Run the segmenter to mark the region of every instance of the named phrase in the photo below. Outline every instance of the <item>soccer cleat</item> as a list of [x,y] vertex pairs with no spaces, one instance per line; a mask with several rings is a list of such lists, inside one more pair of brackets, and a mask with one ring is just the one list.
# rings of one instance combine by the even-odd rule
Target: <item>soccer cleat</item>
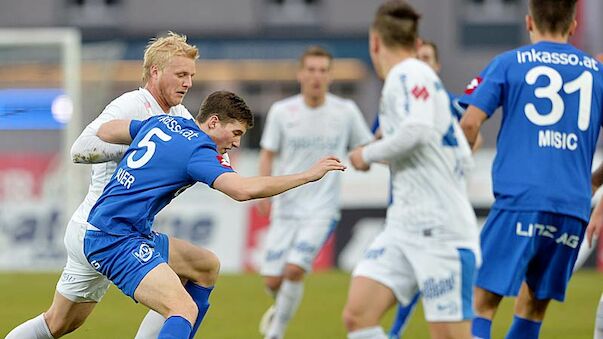
[[262,336],[264,336],[267,334],[275,314],[276,310],[274,305],[271,305],[262,316],[259,326],[259,331]]

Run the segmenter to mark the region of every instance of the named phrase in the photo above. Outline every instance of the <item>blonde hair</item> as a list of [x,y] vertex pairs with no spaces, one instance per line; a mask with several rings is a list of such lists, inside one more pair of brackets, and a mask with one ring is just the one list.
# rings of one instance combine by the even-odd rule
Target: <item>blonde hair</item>
[[153,65],[157,66],[162,71],[165,67],[174,56],[183,56],[194,60],[198,59],[199,53],[197,47],[187,43],[187,37],[170,31],[166,36],[154,38],[149,41],[144,53],[142,78],[143,84],[146,84],[150,77],[150,72]]

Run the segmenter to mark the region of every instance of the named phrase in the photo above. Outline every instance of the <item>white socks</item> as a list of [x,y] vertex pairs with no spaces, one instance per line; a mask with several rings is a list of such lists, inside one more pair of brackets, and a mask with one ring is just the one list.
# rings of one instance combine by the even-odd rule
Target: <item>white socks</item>
[[594,335],[594,339],[603,339],[603,294],[602,294],[597,310],[596,314],[595,323]]
[[156,339],[166,319],[160,314],[152,310],[149,310],[139,327],[138,331],[134,339]]
[[8,334],[5,339],[21,339],[25,338],[32,339],[54,339],[45,321],[43,314],[41,314],[36,317],[25,322],[15,328],[10,332]]
[[347,339],[387,339],[387,337],[383,330],[380,326],[374,326],[376,327],[365,328],[348,333]]
[[275,339],[283,338],[286,327],[293,316],[296,312],[303,296],[303,281],[296,281],[284,280],[277,294],[275,306],[276,310],[274,316],[267,333],[266,338]]

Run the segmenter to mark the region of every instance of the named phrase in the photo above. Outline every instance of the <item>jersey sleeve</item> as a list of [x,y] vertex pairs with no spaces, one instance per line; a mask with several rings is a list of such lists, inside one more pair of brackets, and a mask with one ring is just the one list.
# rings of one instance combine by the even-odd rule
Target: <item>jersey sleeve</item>
[[216,150],[216,149],[206,144],[195,149],[192,154],[187,167],[187,171],[193,180],[204,183],[211,187],[218,176],[224,173],[234,172],[228,161],[223,158]]
[[467,87],[464,95],[460,98],[459,103],[465,107],[472,105],[482,110],[490,117],[502,103],[504,85],[505,81],[505,69],[501,57],[497,57],[481,72],[479,76],[473,79]]
[[146,121],[148,121],[148,119],[145,121],[135,120],[131,120],[129,128],[130,135],[132,139],[134,139]]
[[267,115],[266,120],[260,144],[261,148],[274,152],[278,152],[280,148],[281,140],[281,136],[282,130],[280,122],[278,118],[278,106],[273,105],[270,109]]
[[348,145],[351,149],[352,148],[369,143],[373,138],[371,132],[368,127],[360,110],[355,103],[350,101],[351,111],[351,128],[350,139]]
[[87,126],[73,144],[71,150],[71,156],[73,161],[77,163],[94,163],[110,161],[120,161],[128,146],[108,143],[101,140],[96,134],[102,124],[111,120],[118,119],[126,119],[130,118],[132,113],[139,109],[133,102],[120,97],[111,102],[101,113],[100,115]]
[[390,79],[395,82],[384,94],[391,105],[402,125],[419,125],[434,126],[436,88],[432,80],[418,72],[401,74],[398,79]]

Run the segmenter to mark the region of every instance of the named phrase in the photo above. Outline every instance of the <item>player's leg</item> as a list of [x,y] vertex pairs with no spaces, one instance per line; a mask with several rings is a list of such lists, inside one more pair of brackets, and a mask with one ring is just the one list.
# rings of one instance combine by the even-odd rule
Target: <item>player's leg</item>
[[403,305],[408,305],[418,290],[417,281],[413,267],[404,254],[401,247],[402,241],[400,235],[392,232],[381,232],[373,241],[364,253],[363,257],[354,270],[352,281],[348,295],[348,300],[343,312],[343,319],[348,332],[348,338],[387,338],[380,324],[380,320],[386,310],[396,303],[396,300]]
[[50,308],[45,312],[32,319],[29,320],[12,330],[6,337],[8,339],[18,339],[22,338],[37,339],[48,339],[59,338],[75,330],[81,325],[92,311],[96,303],[94,302],[76,303],[66,298],[56,291],[54,299]]
[[[535,213],[524,213],[494,209],[490,213],[480,235],[482,258],[482,263],[478,270],[474,293],[474,308],[476,315],[472,322],[472,336],[479,338],[490,339],[492,322],[503,296],[516,296],[519,292],[530,258],[534,255],[532,247],[534,230],[531,225],[538,222]],[[509,225],[516,225],[510,228]]]
[[595,339],[603,339],[603,294],[602,294],[597,308],[595,321],[594,338]]
[[[431,339],[446,339],[451,338],[468,339],[472,338],[471,331],[471,321],[474,316],[472,305],[472,289],[474,284],[476,269],[476,258],[473,249],[457,247],[449,244],[449,240],[444,241],[431,236],[407,245],[406,250],[408,260],[412,263],[422,295],[425,317],[429,324]],[[469,246],[477,247],[477,239],[473,239],[476,243]]]
[[415,308],[420,296],[419,291],[413,298],[410,303],[411,304],[406,305],[398,304],[395,318],[391,328],[387,336],[391,339],[395,339],[400,338],[407,324],[409,319]]
[[[288,251],[291,247],[297,232],[298,223],[295,220],[274,218],[269,228],[264,245],[263,256],[260,272],[264,279],[265,291],[275,300],[283,281]],[[260,334],[264,336],[269,332],[276,310],[275,304],[269,307],[260,320],[259,329]]]
[[336,226],[336,220],[328,219],[298,219],[293,229],[297,229],[292,245],[287,254],[287,259],[283,274],[283,280],[276,296],[273,319],[266,334],[266,338],[283,338],[287,326],[294,315],[297,311],[303,297],[303,281],[305,274],[311,270],[314,260]]
[[192,327],[197,317],[198,311],[197,306],[187,291],[174,271],[165,263],[160,263],[148,272],[140,282],[137,287],[133,295],[134,299],[159,313],[166,319],[158,336],[159,339],[166,338],[187,338],[191,337]]
[[551,299],[545,299],[541,300],[537,299],[533,291],[529,288],[527,284],[523,283],[515,304],[515,313],[512,324],[505,338],[524,339],[538,338],[542,322],[544,318],[547,307]]
[[108,288],[109,282],[106,278],[94,270],[87,261],[83,252],[83,244],[82,240],[85,233],[87,225],[71,219],[66,229],[64,241],[68,256],[67,263],[58,282],[52,304],[46,312],[20,325],[8,334],[6,338],[33,338],[37,339],[48,338],[58,338],[75,330],[82,325],[94,308],[97,302],[101,300]]
[[538,338],[540,327],[545,315],[550,299],[564,301],[567,285],[571,277],[578,252],[578,248],[583,238],[586,222],[573,217],[550,213],[538,212],[533,224],[540,225],[540,229],[535,229],[534,244],[536,251],[529,264],[515,307],[515,316],[506,338]]
[[346,304],[343,311],[343,321],[348,333],[348,339],[385,339],[386,335],[380,325],[380,320],[383,315],[389,308],[395,304],[396,299],[391,289],[379,282],[367,277],[361,276],[354,276],[352,279]]
[[[194,245],[186,241],[159,233],[154,233],[154,239],[157,250],[181,279],[185,287],[197,305],[199,313],[196,321],[193,326],[192,337],[196,333],[209,307],[209,297],[219,273],[219,261],[216,255],[210,251]],[[144,339],[157,338],[165,319],[160,314],[150,309],[142,322],[134,339]]]

